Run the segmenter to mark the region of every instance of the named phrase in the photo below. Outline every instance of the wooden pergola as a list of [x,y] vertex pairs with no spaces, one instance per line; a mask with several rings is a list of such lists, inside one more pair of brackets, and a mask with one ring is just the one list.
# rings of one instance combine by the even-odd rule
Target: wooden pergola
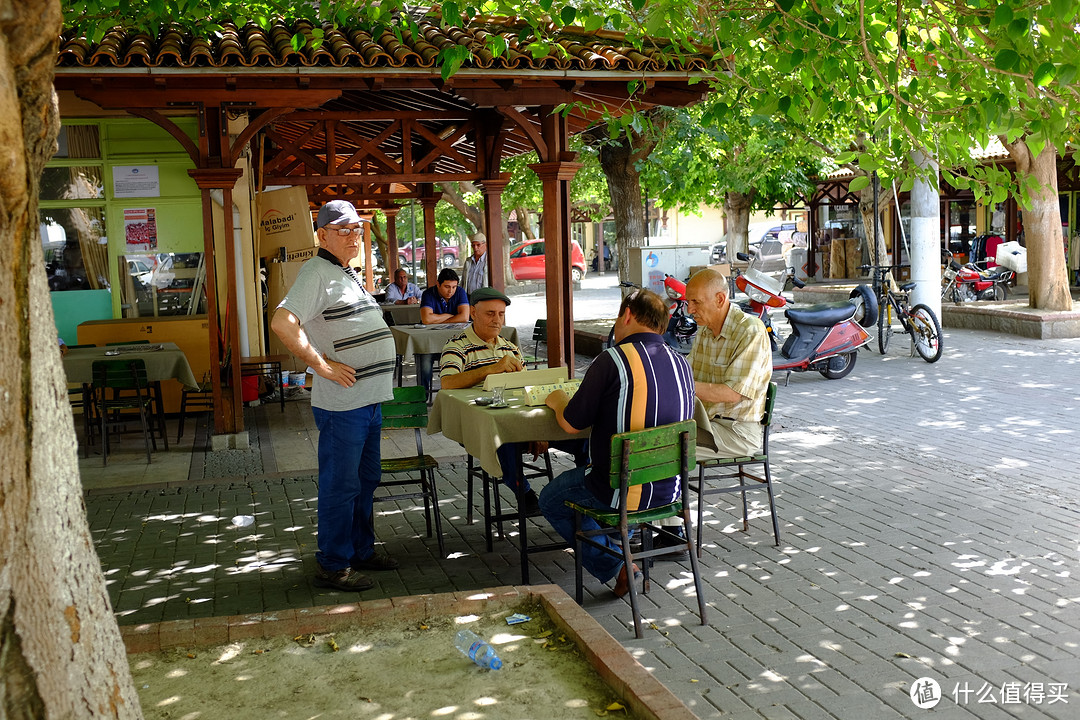
[[[309,24],[277,22],[268,30],[251,25],[210,37],[196,37],[174,28],[152,37],[113,30],[95,45],[76,35],[62,39],[55,85],[101,107],[144,118],[167,130],[188,153],[196,167],[189,173],[202,191],[211,359],[224,356],[219,334],[227,348],[239,348],[239,328],[234,314],[223,329],[221,306],[236,307],[236,287],[215,279],[212,189],[223,192],[225,208],[232,207],[232,191],[242,172],[236,165],[249,146],[265,185],[305,185],[314,208],[328,199],[347,198],[359,208],[380,209],[392,219],[403,201],[418,200],[424,210],[427,277],[436,276],[435,226],[436,182],[470,181],[482,188],[491,285],[504,289],[502,193],[510,177],[501,170],[502,159],[535,150],[540,161],[530,166],[542,181],[546,270],[549,364],[573,369],[572,286],[570,280],[570,181],[581,165],[569,147],[569,137],[611,116],[659,105],[684,106],[701,100],[708,83],[697,83],[706,67],[704,55],[673,61],[661,52],[637,52],[616,33],[559,32],[547,57],[533,58],[518,38],[519,27],[504,19],[490,19],[463,27],[442,26],[436,21],[422,20],[416,32],[374,34],[362,28],[324,28],[325,37],[318,49],[295,50],[288,40],[296,33],[312,35]],[[211,362],[215,391],[215,433],[233,433],[243,429],[239,363],[221,369]],[[471,60],[446,80],[434,60],[440,49],[454,44],[470,48]],[[194,141],[172,120],[177,113],[198,117],[199,135]],[[508,52],[496,58],[486,48],[485,38],[495,33],[508,41]],[[248,124],[237,136],[229,135],[229,118],[246,113]],[[231,243],[222,243],[228,277],[233,277],[236,260]],[[398,256],[393,222],[388,222],[390,257]],[[226,211],[222,237],[233,237],[232,217]]]

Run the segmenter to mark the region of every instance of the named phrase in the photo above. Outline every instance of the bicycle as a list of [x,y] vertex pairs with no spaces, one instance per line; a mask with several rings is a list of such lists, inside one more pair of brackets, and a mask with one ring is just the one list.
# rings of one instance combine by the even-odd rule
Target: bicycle
[[928,363],[936,362],[941,357],[943,349],[941,324],[933,311],[927,306],[921,303],[911,307],[909,301],[910,290],[914,288],[915,283],[908,283],[900,287],[898,291],[892,290],[889,278],[890,272],[899,266],[861,266],[861,271],[873,270],[872,286],[878,298],[878,345],[881,355],[886,354],[893,331],[892,325],[894,317],[911,337],[914,351]]

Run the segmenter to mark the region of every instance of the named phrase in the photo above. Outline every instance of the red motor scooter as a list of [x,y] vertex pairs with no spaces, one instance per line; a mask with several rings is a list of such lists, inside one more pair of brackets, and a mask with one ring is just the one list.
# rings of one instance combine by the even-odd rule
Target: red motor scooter
[[[860,285],[851,291],[848,301],[817,304],[806,308],[785,310],[785,315],[791,327],[791,333],[778,351],[772,352],[773,371],[788,371],[788,379],[791,372],[816,371],[828,379],[839,379],[849,374],[855,365],[858,349],[870,342],[871,336],[864,328],[873,327],[877,318],[877,299],[867,285]],[[749,297],[749,312],[760,318],[768,328],[772,327],[768,307],[786,307],[790,302],[782,296],[783,284],[755,269],[749,269],[735,279],[736,286]],[[779,343],[780,338],[774,330],[771,334]]]
[[941,297],[945,300],[957,303],[979,300],[989,300],[1002,301],[1007,299],[1007,287],[1015,277],[1015,271],[1000,265],[985,270],[970,262],[962,265],[950,256],[944,257],[946,265],[943,275]]

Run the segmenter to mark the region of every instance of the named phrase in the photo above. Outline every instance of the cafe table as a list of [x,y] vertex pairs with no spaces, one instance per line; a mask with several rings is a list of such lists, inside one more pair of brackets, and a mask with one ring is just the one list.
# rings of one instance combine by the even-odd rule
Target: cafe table
[[393,325],[413,325],[421,323],[420,304],[383,304],[381,308],[388,325],[393,321]]
[[169,379],[176,379],[186,388],[195,389],[199,387],[186,356],[174,342],[71,348],[63,357],[64,370],[69,383],[91,384],[93,380],[93,363],[100,360],[129,359],[141,359],[145,365],[148,382],[158,382]]
[[[490,393],[477,387],[453,390],[443,389],[436,394],[434,403],[430,411],[427,432],[431,434],[440,433],[463,446],[466,452],[478,461],[483,471],[497,480],[503,476],[497,453],[499,446],[508,443],[526,443],[534,441],[555,441],[587,437],[587,433],[571,434],[560,427],[552,410],[544,405],[532,406],[525,405],[523,389],[512,389],[504,391],[508,407],[494,408],[475,404],[478,397],[490,397]],[[517,512],[506,515],[485,515],[486,533],[490,539],[490,525],[507,520],[517,520],[523,584],[529,584],[528,553],[566,548],[566,543],[552,543],[530,546],[527,541],[527,523],[523,509],[519,502]]]
[[[396,346],[396,354],[400,356],[427,354],[440,354],[446,342],[457,335],[468,326],[468,323],[443,323],[427,325],[420,324],[404,325],[397,325],[390,327]],[[502,336],[516,345],[518,344],[518,333],[516,327],[504,326],[500,332]],[[419,374],[416,382],[419,384]]]

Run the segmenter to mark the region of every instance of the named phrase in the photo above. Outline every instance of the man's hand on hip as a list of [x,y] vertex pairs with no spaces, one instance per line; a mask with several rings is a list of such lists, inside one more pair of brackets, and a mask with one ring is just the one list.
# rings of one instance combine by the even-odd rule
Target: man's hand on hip
[[355,383],[355,369],[348,365],[334,360],[324,359],[325,366],[317,369],[319,375],[340,385],[346,388],[352,387]]

